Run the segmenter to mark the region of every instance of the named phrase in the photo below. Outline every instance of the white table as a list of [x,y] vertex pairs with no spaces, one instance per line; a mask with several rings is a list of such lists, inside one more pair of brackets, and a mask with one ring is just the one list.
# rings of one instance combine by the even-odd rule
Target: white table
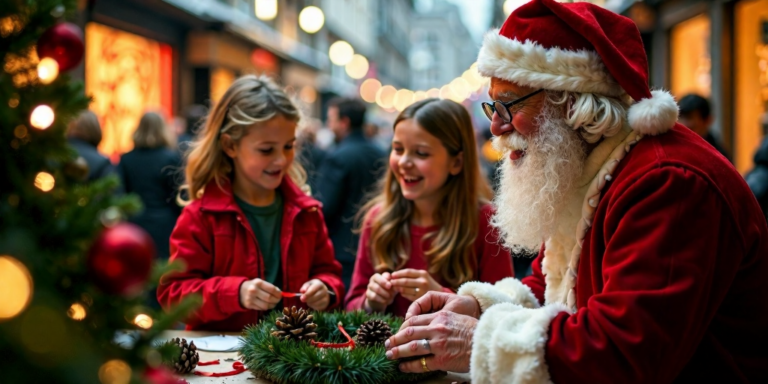
[[[267,384],[272,383],[266,380],[254,378],[250,371],[246,371],[237,375],[222,377],[211,377],[199,376],[192,374],[181,375],[181,377],[191,384]],[[238,356],[236,352],[213,352],[199,351],[200,361],[210,361],[220,359],[220,365],[200,366],[196,370],[208,372],[224,372],[232,370],[232,365],[234,361],[226,361],[226,359],[238,360]],[[469,374],[450,373],[446,376],[420,382],[424,384],[445,384],[469,382],[470,378]],[[221,333],[196,331],[167,331],[162,334],[161,339],[168,339],[177,337],[184,338],[193,338],[210,336],[222,334]],[[224,334],[239,336],[239,334],[233,333],[226,333]]]

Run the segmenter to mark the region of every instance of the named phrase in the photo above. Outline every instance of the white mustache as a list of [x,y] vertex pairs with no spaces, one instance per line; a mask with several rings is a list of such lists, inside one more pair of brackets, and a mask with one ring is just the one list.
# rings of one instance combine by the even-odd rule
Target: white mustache
[[518,132],[515,131],[511,133],[501,136],[497,136],[492,139],[492,145],[494,149],[503,153],[521,150],[522,151],[528,150],[529,143],[528,139]]

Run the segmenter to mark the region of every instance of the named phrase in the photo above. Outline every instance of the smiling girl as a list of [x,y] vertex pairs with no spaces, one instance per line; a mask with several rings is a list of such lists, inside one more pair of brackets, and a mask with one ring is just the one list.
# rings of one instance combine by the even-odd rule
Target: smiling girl
[[235,81],[212,110],[189,155],[184,188],[190,196],[171,236],[171,260],[182,260],[185,265],[184,271],[164,275],[157,290],[160,304],[166,308],[176,305],[187,295],[200,294],[203,300],[202,307],[187,320],[187,329],[226,331],[241,331],[245,325],[256,323],[263,312],[279,306],[301,306],[323,311],[339,305],[344,293],[340,264],[335,260],[318,202],[304,193],[305,181],[304,172],[294,160],[296,133],[300,112],[283,91],[266,77],[246,76]]
[[355,269],[346,306],[347,310],[361,309],[403,316],[411,302],[431,291],[454,292],[462,283],[472,280],[492,283],[513,275],[510,253],[500,247],[496,231],[488,224],[493,212],[489,202],[491,191],[481,174],[472,124],[468,113],[463,106],[448,100],[428,99],[413,104],[402,112],[395,121],[389,169],[383,181],[383,191],[363,208],[364,218]]

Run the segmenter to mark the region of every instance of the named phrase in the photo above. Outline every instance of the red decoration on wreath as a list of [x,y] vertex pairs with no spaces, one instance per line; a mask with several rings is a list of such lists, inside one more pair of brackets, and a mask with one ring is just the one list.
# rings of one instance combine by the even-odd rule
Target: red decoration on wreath
[[140,292],[143,285],[148,278],[155,255],[155,248],[152,239],[142,228],[130,223],[121,223],[113,227],[105,229],[91,246],[88,257],[88,270],[94,283],[103,291],[110,294],[118,294],[126,296],[131,296]]
[[321,342],[317,342],[313,340],[310,340],[310,344],[318,348],[330,348],[339,349],[348,348],[351,350],[355,349],[356,344],[353,338],[348,334],[344,328],[342,323],[340,321],[337,325],[339,330],[345,337],[348,341],[345,343],[335,343]]
[[84,52],[83,34],[80,28],[74,24],[66,22],[62,22],[57,24],[45,31],[38,41],[37,46],[38,58],[50,57],[58,63],[60,72],[67,71],[75,67],[81,62]]

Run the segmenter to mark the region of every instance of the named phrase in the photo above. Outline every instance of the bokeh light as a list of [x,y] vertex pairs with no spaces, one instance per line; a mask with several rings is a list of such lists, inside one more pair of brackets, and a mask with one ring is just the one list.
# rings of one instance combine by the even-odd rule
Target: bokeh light
[[323,27],[325,20],[324,14],[322,10],[315,6],[308,6],[301,11],[299,15],[299,25],[301,29],[307,33],[312,34],[316,33]]
[[413,91],[406,89],[402,89],[397,91],[394,97],[393,102],[394,107],[399,111],[403,111],[406,108],[413,103],[414,95]]
[[278,11],[278,4],[277,0],[255,0],[254,8],[255,15],[258,19],[267,21],[275,19],[277,15]]
[[98,375],[99,379],[102,384],[129,384],[132,372],[130,367],[124,360],[114,359],[103,364],[99,369]]
[[43,84],[49,84],[54,81],[57,77],[59,72],[59,66],[57,61],[49,57],[45,57],[38,63],[37,70],[38,77]]
[[348,42],[341,40],[335,42],[330,46],[329,51],[329,57],[333,64],[340,66],[344,66],[350,62],[353,58],[354,54],[354,49]]
[[53,176],[49,173],[45,172],[39,172],[35,178],[34,185],[39,189],[44,192],[48,192],[48,191],[52,190],[55,184],[55,180]]
[[70,307],[67,312],[67,316],[73,319],[78,321],[82,320],[86,317],[87,313],[85,308],[79,303],[75,303],[70,306]]
[[26,308],[32,298],[33,288],[33,280],[26,266],[18,260],[10,256],[0,256],[0,321],[10,319],[16,316]]
[[367,74],[369,69],[369,63],[367,59],[362,55],[358,54],[354,54],[350,62],[346,64],[345,69],[348,76],[354,79],[360,79],[364,78]]
[[394,104],[394,98],[397,91],[392,85],[387,85],[380,88],[376,94],[376,102],[380,107],[385,109],[389,109],[393,108]]
[[305,103],[310,104],[314,103],[317,99],[317,93],[314,87],[308,85],[303,87],[302,88],[299,93],[299,98]]
[[51,126],[53,122],[55,117],[54,112],[52,108],[46,105],[40,105],[35,108],[31,114],[30,118],[30,122],[33,127],[40,129],[46,129]]
[[152,327],[153,323],[153,319],[149,316],[145,314],[138,314],[134,319],[134,324],[135,324],[139,327],[144,329],[148,329]]

